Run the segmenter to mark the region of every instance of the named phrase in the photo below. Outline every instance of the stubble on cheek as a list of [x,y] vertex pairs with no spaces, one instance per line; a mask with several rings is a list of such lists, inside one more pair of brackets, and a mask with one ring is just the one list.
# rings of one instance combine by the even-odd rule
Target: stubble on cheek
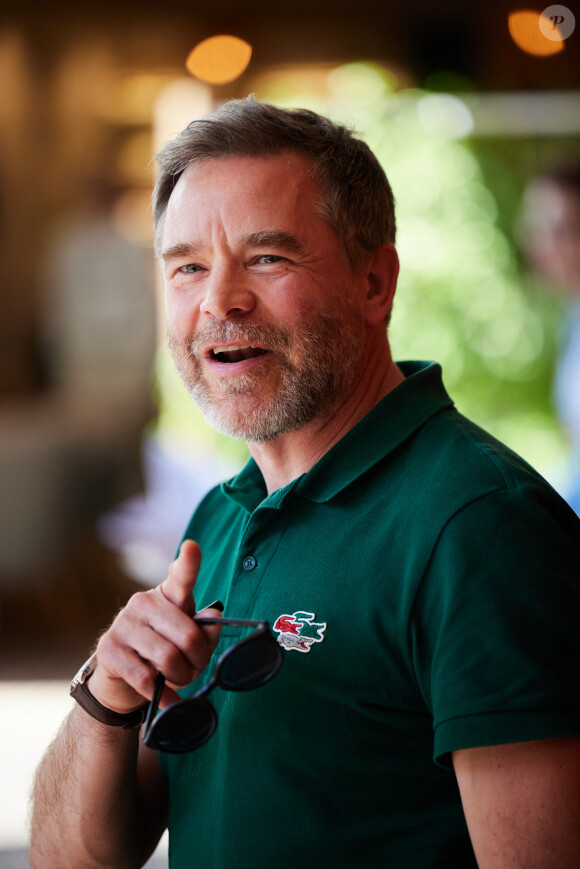
[[[180,375],[193,400],[206,418],[217,430],[234,437],[249,439],[256,434],[256,419],[276,414],[277,394],[287,379],[291,380],[297,354],[292,339],[292,334],[287,330],[229,321],[206,328],[194,336],[179,337],[170,332],[168,338],[169,348]],[[244,373],[222,376],[214,375],[204,358],[208,346],[229,343],[246,343],[269,351],[266,363]]]
[[202,385],[208,390],[211,382],[211,387],[224,394],[239,394],[264,380],[263,370],[228,376],[213,376],[204,358],[208,346],[216,346],[237,343],[264,349],[274,356],[277,366],[286,369],[292,367],[292,335],[288,330],[278,329],[251,324],[245,324],[232,320],[206,328],[193,336],[178,338],[170,331],[168,338],[169,348],[180,373],[186,385],[191,391]]
[[[193,399],[210,424],[223,433],[250,441],[262,442],[273,439],[286,432],[298,429],[315,418],[329,415],[349,390],[360,364],[364,350],[364,326],[349,293],[347,289],[336,297],[334,306],[327,312],[304,311],[303,321],[306,325],[291,331],[230,321],[207,328],[192,338],[169,335],[169,346],[178,369]],[[224,344],[228,342],[253,344],[269,350],[273,357],[267,365],[237,376],[213,377],[203,361],[206,346]]]

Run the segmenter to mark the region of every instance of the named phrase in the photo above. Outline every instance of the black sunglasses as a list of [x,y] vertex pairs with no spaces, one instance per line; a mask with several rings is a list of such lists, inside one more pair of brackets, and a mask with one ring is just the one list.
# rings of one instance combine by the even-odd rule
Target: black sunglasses
[[217,713],[206,695],[217,686],[230,691],[245,691],[257,688],[269,681],[279,671],[283,658],[282,649],[272,635],[266,621],[245,620],[239,619],[193,617],[198,624],[257,628],[250,635],[233,644],[219,658],[213,677],[203,688],[191,697],[177,701],[157,715],[159,703],[166,678],[159,672],[156,682],[154,695],[149,705],[142,733],[143,742],[150,748],[169,753],[185,753],[198,748],[208,741],[217,728]]

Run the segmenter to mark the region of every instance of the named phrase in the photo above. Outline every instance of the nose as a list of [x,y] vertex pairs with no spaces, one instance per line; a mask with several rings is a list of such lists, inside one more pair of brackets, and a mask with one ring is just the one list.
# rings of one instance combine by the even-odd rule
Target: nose
[[256,298],[247,283],[247,277],[234,269],[216,269],[207,278],[205,284],[205,293],[200,305],[201,313],[216,318],[224,320],[251,312],[256,306]]

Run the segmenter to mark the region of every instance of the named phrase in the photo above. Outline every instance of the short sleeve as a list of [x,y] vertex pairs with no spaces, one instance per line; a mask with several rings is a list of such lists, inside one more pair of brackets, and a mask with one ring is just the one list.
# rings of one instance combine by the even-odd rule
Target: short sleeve
[[512,490],[493,492],[466,505],[447,522],[440,535],[416,599],[412,628],[413,653],[419,686],[434,719],[434,758],[440,764],[449,765],[451,751],[464,748],[580,734],[580,542],[564,532],[538,488],[523,487]]

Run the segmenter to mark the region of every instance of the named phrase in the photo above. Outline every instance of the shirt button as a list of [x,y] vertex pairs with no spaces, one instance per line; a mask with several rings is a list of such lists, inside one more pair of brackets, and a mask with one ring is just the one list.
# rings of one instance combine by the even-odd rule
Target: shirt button
[[243,568],[248,571],[253,570],[257,565],[256,559],[252,556],[246,556],[243,561]]

